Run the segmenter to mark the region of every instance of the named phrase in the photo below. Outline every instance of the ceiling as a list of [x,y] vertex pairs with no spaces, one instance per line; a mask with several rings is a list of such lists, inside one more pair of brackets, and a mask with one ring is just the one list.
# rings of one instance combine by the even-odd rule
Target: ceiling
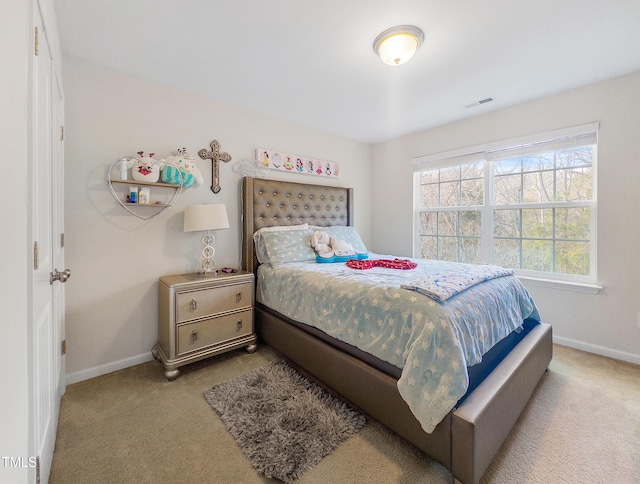
[[[367,143],[373,143],[640,70],[640,2],[631,0],[279,0],[54,0],[63,53],[284,119]],[[381,31],[399,24],[414,24],[425,32],[425,41],[412,60],[402,66],[387,66],[373,53],[372,42]],[[494,101],[480,105],[476,102],[491,97]]]

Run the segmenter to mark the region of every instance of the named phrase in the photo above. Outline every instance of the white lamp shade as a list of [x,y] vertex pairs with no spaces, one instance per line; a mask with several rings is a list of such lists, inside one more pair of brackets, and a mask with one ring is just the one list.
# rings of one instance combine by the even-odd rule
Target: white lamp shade
[[413,57],[418,45],[417,39],[413,35],[405,34],[397,34],[386,39],[379,45],[379,54],[384,63],[391,65],[399,65],[404,63]]
[[183,232],[216,230],[221,229],[227,229],[230,227],[225,205],[223,204],[197,204],[187,206],[184,212],[184,225]]
[[380,57],[384,63],[391,65],[399,65],[404,63],[411,59],[424,40],[424,34],[420,29],[414,26],[407,25],[403,25],[388,29],[380,34],[374,41],[374,50]]

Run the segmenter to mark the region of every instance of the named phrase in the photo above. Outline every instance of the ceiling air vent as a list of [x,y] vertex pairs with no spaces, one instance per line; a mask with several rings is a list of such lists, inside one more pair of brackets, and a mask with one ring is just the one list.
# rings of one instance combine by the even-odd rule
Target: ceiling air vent
[[486,98],[470,104],[468,104],[464,107],[468,108],[471,108],[485,104],[493,101],[493,98],[489,97],[487,98]]

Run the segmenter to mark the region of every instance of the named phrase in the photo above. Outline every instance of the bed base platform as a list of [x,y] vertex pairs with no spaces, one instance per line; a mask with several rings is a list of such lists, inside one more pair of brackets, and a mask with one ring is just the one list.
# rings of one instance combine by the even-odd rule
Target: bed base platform
[[256,329],[260,339],[280,352],[401,437],[450,470],[457,481],[464,483],[477,483],[485,472],[524,408],[552,358],[552,330],[550,324],[540,323],[531,330],[473,392],[445,417],[431,434],[425,433],[397,390],[397,380],[377,369],[289,324],[277,313],[259,304],[256,307]]

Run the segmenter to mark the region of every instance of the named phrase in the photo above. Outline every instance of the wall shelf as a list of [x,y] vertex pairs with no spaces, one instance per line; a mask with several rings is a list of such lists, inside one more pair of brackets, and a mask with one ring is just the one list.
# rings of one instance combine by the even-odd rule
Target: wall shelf
[[110,179],[111,183],[115,183],[132,185],[145,186],[152,186],[161,187],[178,188],[182,186],[179,184],[172,184],[157,182],[149,182],[132,180]]
[[[123,180],[119,178],[113,178],[112,175],[114,168],[121,160],[117,160],[111,164],[107,172],[107,182],[109,190],[116,201],[128,212],[138,218],[144,220],[148,220],[158,215],[168,208],[172,206],[179,197],[184,187],[180,184],[173,184],[158,182],[137,181],[132,179]],[[128,186],[156,188],[162,190],[173,190],[173,193],[168,193],[168,201],[150,201],[150,203],[135,203],[127,202],[126,194],[123,196],[119,195],[114,188],[114,184],[117,186]]]
[[167,208],[170,206],[166,203],[157,203],[159,202],[146,204],[141,203],[137,203],[123,202],[123,205],[128,206],[139,207],[160,208]]

